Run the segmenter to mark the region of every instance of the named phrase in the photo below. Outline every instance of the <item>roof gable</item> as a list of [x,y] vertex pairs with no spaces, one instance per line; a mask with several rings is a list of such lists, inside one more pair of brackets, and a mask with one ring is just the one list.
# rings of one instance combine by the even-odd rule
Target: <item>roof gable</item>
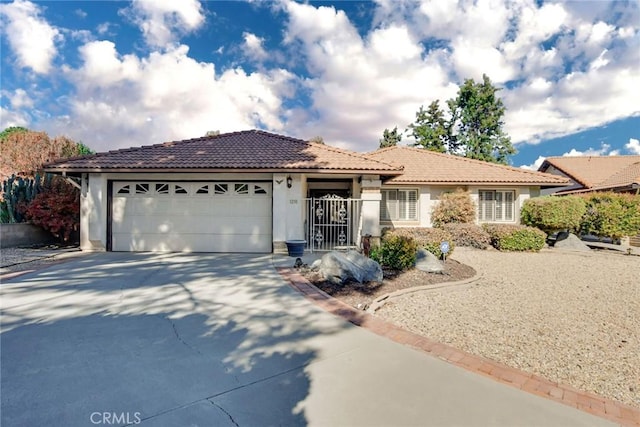
[[574,157],[567,156],[563,157],[550,157],[545,160],[538,170],[545,171],[551,166],[560,171],[587,189],[594,188],[612,188],[630,185],[639,181],[640,173],[640,156],[578,156]]
[[402,168],[346,150],[258,130],[243,131],[159,144],[112,151],[71,159],[66,159],[46,165],[46,170],[53,172],[158,171],[285,171],[310,171],[375,173],[393,175],[401,173]]
[[438,153],[424,149],[396,146],[381,149],[369,154],[369,156],[383,161],[404,166],[404,174],[393,178],[387,182],[398,183],[462,184],[473,184],[477,183],[494,184],[561,186],[568,184],[568,180],[564,178],[539,172],[446,154]]

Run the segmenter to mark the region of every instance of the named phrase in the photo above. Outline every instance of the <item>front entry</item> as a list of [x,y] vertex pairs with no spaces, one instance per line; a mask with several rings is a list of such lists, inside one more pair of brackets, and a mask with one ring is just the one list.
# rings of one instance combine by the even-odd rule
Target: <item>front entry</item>
[[360,200],[348,199],[348,191],[336,190],[315,190],[310,192],[311,198],[307,200],[306,229],[306,238],[309,250],[316,251],[339,249],[346,249],[356,246],[358,231],[358,224],[360,208]]

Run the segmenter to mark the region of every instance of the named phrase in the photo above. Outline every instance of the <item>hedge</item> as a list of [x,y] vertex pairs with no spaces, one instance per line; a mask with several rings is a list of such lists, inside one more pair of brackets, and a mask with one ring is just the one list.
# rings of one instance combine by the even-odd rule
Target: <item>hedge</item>
[[592,193],[581,196],[586,203],[586,212],[582,219],[580,226],[580,232],[583,234],[590,234],[603,237],[610,237],[614,239],[618,239],[624,236],[632,236],[640,233],[640,196],[638,195],[608,192],[601,192],[597,193]]
[[573,231],[577,231],[580,227],[582,219],[586,211],[586,204],[584,198],[576,196],[567,196],[563,197],[553,196],[545,196],[526,200],[521,209],[521,220],[522,224],[536,227],[549,233],[564,230]]
[[539,251],[545,246],[546,240],[546,233],[534,227],[520,225],[500,224],[483,224],[483,228],[491,237],[491,244],[497,249],[503,251]]
[[485,249],[491,245],[491,239],[489,235],[481,226],[474,224],[450,223],[441,225],[440,227],[452,236],[452,240],[456,246],[460,246],[471,247],[479,249]]
[[451,234],[447,231],[440,228],[413,227],[411,228],[397,228],[388,232],[387,235],[396,235],[409,237],[416,241],[418,246],[423,248],[440,258],[442,257],[442,253],[440,249],[440,244],[444,241],[448,241],[450,249],[446,256],[450,256],[454,252],[455,244]]

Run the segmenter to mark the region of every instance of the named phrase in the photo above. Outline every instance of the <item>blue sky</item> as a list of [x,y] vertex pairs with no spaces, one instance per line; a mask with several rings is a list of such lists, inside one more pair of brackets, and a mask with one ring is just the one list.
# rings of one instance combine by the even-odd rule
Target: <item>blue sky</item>
[[363,152],[375,150],[384,128],[406,128],[421,105],[454,97],[459,86],[467,77],[479,80],[484,72],[502,89],[500,94],[506,106],[505,127],[519,153],[511,159],[513,165],[535,167],[545,156],[640,154],[640,2],[602,1],[545,2],[535,0],[487,1],[401,0],[297,2],[289,0],[247,1],[150,0],[146,1],[35,1],[0,1],[2,26],[1,57],[1,127],[19,125],[79,140],[99,151],[202,136],[209,130],[230,131],[258,128],[305,139],[322,136],[326,143]]

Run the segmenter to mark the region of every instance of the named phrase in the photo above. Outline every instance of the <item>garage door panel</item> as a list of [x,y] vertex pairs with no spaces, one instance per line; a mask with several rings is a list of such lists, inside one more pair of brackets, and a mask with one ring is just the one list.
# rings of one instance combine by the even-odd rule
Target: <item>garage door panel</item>
[[114,250],[125,251],[177,252],[251,252],[262,253],[271,251],[270,235],[263,235],[255,234],[251,235],[209,234],[179,234],[175,233],[161,234],[146,233],[142,234],[119,234],[113,233],[113,240]]
[[[131,193],[116,194],[112,201],[112,250],[121,251],[158,251],[239,252],[272,252],[272,209],[271,188],[269,183],[247,184],[249,194],[239,193],[215,194],[215,183],[185,183],[181,184],[148,182],[150,191],[144,194],[135,193],[138,186],[136,182],[130,182]],[[236,188],[236,183],[228,183],[227,188],[231,190]],[[197,193],[195,189],[208,188],[208,192]],[[186,189],[188,194],[178,194],[177,189]],[[160,193],[155,189],[171,189]],[[124,187],[123,183],[118,183],[117,189]]]

